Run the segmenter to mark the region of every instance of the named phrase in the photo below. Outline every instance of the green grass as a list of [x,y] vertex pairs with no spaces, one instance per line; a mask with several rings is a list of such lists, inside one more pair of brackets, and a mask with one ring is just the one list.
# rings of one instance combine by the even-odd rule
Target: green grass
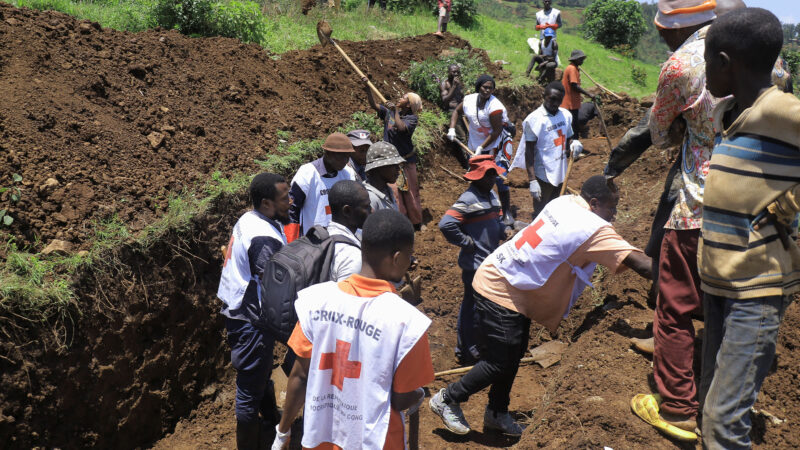
[[152,2],[145,0],[103,0],[93,1],[53,0],[12,0],[8,2],[15,6],[43,10],[56,10],[79,18],[96,22],[105,27],[136,32],[145,30],[154,27],[155,23],[151,15]]

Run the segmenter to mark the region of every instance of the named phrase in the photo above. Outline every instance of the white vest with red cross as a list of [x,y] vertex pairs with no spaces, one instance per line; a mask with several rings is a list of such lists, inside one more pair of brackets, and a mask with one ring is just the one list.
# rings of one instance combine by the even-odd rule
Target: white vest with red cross
[[319,172],[324,169],[322,161],[318,160],[303,165],[299,168],[292,180],[292,184],[297,184],[306,195],[300,215],[300,236],[304,236],[309,229],[315,225],[327,226],[331,220],[331,211],[328,199],[328,192],[338,181],[347,180],[356,180],[355,171],[347,165],[333,177],[325,177]]
[[535,172],[537,177],[555,186],[561,185],[567,172],[569,150],[567,146],[567,140],[573,136],[572,127],[573,117],[569,111],[561,107],[556,115],[550,115],[545,108],[541,106],[528,115],[523,122],[523,133],[511,168],[526,168],[525,154],[528,140],[536,139],[535,160]]
[[304,431],[302,442],[303,448],[313,448],[327,441],[345,449],[365,448],[376,449],[383,448],[389,428],[392,386],[394,375],[400,363],[427,330],[431,322],[429,318],[395,294],[388,292],[373,298],[358,297],[342,292],[334,282],[326,282],[300,290],[295,305],[301,329],[313,346],[307,382],[304,412]]
[[[492,253],[483,264],[493,264],[511,285],[522,290],[533,290],[543,286],[557,267],[566,262],[579,247],[601,228],[610,224],[588,209],[586,203],[582,198],[572,195],[559,197],[548,203],[531,224],[522,230]],[[573,290],[570,307],[586,286],[592,286],[591,279],[596,263],[591,263],[584,267],[571,266],[573,272],[577,277],[575,285],[569,288]]]
[[[501,111],[503,124],[507,124],[509,121],[506,109],[500,100],[493,95],[487,100],[482,108],[478,107],[479,94],[475,93],[464,96],[462,104],[463,113],[467,120],[469,129],[468,143],[467,144],[471,151],[475,151],[492,132],[492,128],[490,120],[490,115],[494,112]],[[496,140],[485,147],[488,150],[492,150],[500,144],[500,135]]]

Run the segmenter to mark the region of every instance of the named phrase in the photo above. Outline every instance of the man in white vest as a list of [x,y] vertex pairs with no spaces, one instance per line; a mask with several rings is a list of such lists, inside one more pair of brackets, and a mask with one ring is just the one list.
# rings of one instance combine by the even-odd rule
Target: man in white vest
[[552,7],[552,0],[543,0],[544,9],[540,10],[536,13],[536,23],[537,21],[536,29],[540,31],[540,39],[544,39],[544,29],[551,29],[554,31],[558,30],[562,25],[560,10]]
[[558,81],[554,81],[546,86],[542,105],[527,116],[523,122],[523,134],[511,168],[525,168],[529,178],[529,190],[533,199],[534,217],[539,215],[547,203],[558,196],[567,171],[569,157],[576,159],[583,149],[581,142],[573,139],[572,116],[569,111],[559,106],[564,98],[564,86]]
[[441,417],[447,429],[457,434],[466,434],[471,430],[458,404],[490,385],[489,400],[484,417],[484,430],[492,429],[511,435],[521,435],[523,428],[513,420],[508,411],[510,391],[522,356],[527,350],[530,322],[534,320],[554,333],[584,288],[591,285],[591,279],[596,263],[605,266],[614,274],[630,267],[646,279],[650,277],[651,259],[617,235],[611,223],[615,217],[619,195],[613,184],[607,184],[604,176],[593,176],[583,184],[580,195],[563,196],[550,202],[531,224],[501,246],[485,259],[476,273],[473,283],[478,320],[477,327],[481,359],[465,376],[436,393],[430,400],[431,410]]
[[271,173],[261,173],[252,180],[249,190],[254,209],[242,215],[234,227],[227,248],[217,296],[224,303],[221,313],[225,318],[227,340],[231,348],[231,362],[237,372],[235,412],[237,421],[236,434],[237,448],[242,449],[259,449],[260,413],[270,429],[273,423],[277,423],[278,415],[274,392],[269,381],[273,363],[273,352],[274,338],[252,324],[252,319],[258,316],[259,306],[256,277],[263,272],[265,262],[286,243],[281,224],[287,222],[290,203],[288,184],[282,176]]
[[299,322],[287,343],[298,356],[289,378],[283,416],[278,426],[272,449],[282,449],[288,442],[292,422],[305,403],[302,444],[303,448],[384,449],[404,449],[404,429],[401,411],[418,408],[424,396],[421,388],[434,380],[427,333],[431,320],[396,294],[393,283],[399,282],[410,265],[414,239],[414,228],[403,214],[391,209],[384,209],[369,215],[363,226],[361,272],[339,283],[327,282],[312,286],[299,292],[295,306]]
[[314,225],[327,226],[331,220],[331,211],[328,199],[328,192],[336,182],[343,180],[356,180],[356,175],[353,169],[347,165],[350,159],[355,153],[352,143],[346,135],[337,132],[328,136],[322,146],[324,153],[322,157],[301,166],[292,179],[290,193],[292,204],[289,214],[290,222],[285,228],[288,243],[303,235]]

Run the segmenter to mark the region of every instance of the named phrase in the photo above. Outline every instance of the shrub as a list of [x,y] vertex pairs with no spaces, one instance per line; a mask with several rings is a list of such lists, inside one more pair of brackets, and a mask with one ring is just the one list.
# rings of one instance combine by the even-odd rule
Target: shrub
[[642,68],[633,64],[631,67],[631,77],[634,83],[642,87],[646,86],[647,82],[647,75],[646,71]]
[[451,20],[461,26],[467,28],[471,27],[476,23],[478,14],[475,2],[475,0],[453,0],[451,11]]
[[478,76],[487,71],[479,59],[471,55],[469,51],[461,49],[452,49],[439,58],[432,57],[422,62],[412,62],[410,68],[399,76],[407,82],[413,91],[434,104],[441,105],[441,100],[439,87],[440,81],[446,79],[448,66],[455,63],[460,65],[462,78],[466,90],[470,91]]
[[798,73],[798,69],[800,69],[800,51],[796,50],[792,50],[788,48],[784,48],[781,53],[782,58],[783,58],[787,65],[789,70],[793,77]]
[[165,28],[178,29],[181,33],[189,35],[214,36],[220,36],[240,39],[244,42],[257,42],[262,40],[266,32],[266,23],[257,3],[249,1],[240,2],[235,0],[214,2],[210,0],[184,0],[180,3],[176,0],[159,0],[154,4],[153,15],[157,25]]
[[598,42],[607,48],[611,48],[627,43],[631,48],[636,47],[639,40],[647,29],[640,4],[635,0],[596,0],[588,6],[584,12],[584,23],[582,27],[585,36]]

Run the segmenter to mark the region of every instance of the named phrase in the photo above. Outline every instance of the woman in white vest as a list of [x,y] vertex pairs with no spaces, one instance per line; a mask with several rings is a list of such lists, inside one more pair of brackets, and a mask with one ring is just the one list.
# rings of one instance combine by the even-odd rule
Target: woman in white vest
[[434,380],[427,333],[431,320],[396,294],[392,283],[400,281],[410,264],[414,238],[413,225],[404,215],[392,209],[383,209],[370,215],[364,223],[362,241],[362,270],[343,281],[322,283],[300,291],[295,305],[299,322],[287,343],[298,355],[288,382],[283,416],[277,428],[273,449],[283,448],[288,442],[292,423],[305,403],[302,444],[303,448],[328,448],[359,449],[404,449],[404,430],[402,410],[416,411],[425,396],[422,387]]
[[[494,155],[496,164],[507,170],[510,165],[513,148],[511,144],[511,135],[504,131],[504,127],[510,123],[505,106],[493,94],[496,86],[493,77],[483,73],[475,82],[475,93],[466,95],[461,103],[456,107],[451,116],[450,127],[447,136],[451,141],[456,141],[456,134],[455,127],[461,114],[465,117],[468,125],[468,141],[467,146],[477,155],[485,153]],[[514,222],[510,215],[510,195],[509,188],[500,177],[496,177],[496,182],[499,197],[504,214],[504,220],[508,226]],[[508,142],[508,148],[500,148],[503,142]]]
[[608,184],[603,176],[593,176],[584,183],[580,196],[563,196],[549,203],[534,222],[498,248],[480,265],[473,282],[478,320],[475,329],[479,331],[480,361],[460,380],[449,385],[431,398],[430,405],[433,412],[440,416],[448,429],[457,434],[468,434],[470,428],[458,404],[490,385],[489,400],[484,417],[484,429],[496,429],[511,435],[520,435],[523,429],[508,413],[509,395],[522,355],[526,352],[531,319],[554,333],[584,288],[591,285],[591,276],[597,263],[604,265],[614,274],[630,267],[645,278],[650,278],[651,262],[642,252],[629,244],[616,233],[610,223],[614,218],[619,197],[615,187]]

